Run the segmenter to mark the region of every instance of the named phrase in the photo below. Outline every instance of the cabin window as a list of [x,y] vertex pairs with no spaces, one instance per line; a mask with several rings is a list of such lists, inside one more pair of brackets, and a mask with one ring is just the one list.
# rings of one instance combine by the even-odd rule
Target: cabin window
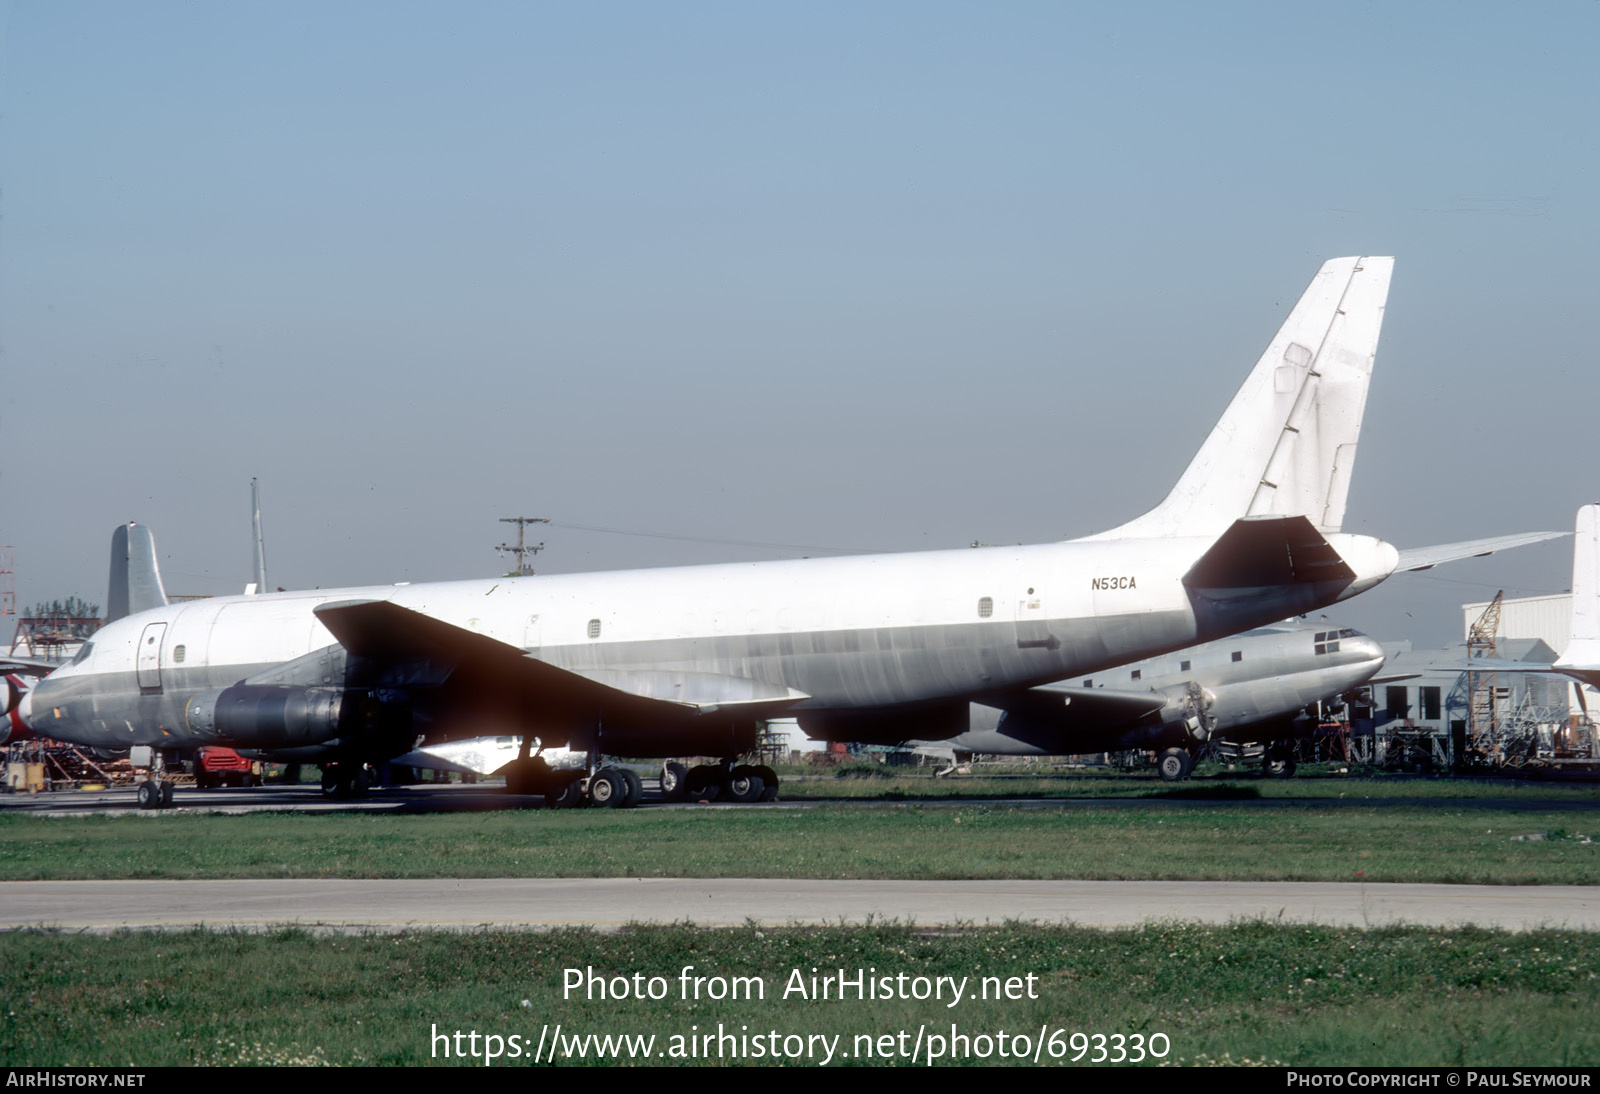
[[601,621],[598,619],[592,619],[588,622],[587,633],[589,638],[594,639],[599,637],[601,632]]
[[979,599],[978,604],[978,617],[986,619],[992,617],[993,611],[993,599],[986,596]]
[[1092,679],[1084,679],[1082,687],[1088,688],[1093,686]]
[[1131,679],[1136,680],[1141,679],[1141,670],[1136,670],[1131,671]]
[[183,663],[186,658],[186,646],[183,644],[177,644],[172,651],[172,658],[175,663]]
[[1184,660],[1180,662],[1180,671],[1185,672],[1191,671],[1192,662],[1188,660]]
[[1231,661],[1235,663],[1243,662],[1242,651],[1233,651],[1231,654]]

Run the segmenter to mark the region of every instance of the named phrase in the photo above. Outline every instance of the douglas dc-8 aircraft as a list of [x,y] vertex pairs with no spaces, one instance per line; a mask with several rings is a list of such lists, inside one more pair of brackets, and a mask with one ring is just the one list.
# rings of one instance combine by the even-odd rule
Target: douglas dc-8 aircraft
[[[1325,262],[1167,499],[1133,522],[1089,538],[1045,545],[388,586],[220,598],[152,608],[116,621],[23,699],[20,714],[41,735],[107,748],[147,747],[158,779],[165,759],[206,743],[275,751],[315,745],[357,759],[400,755],[416,743],[514,732],[524,748],[568,745],[598,756],[720,755],[724,797],[760,797],[765,773],[732,765],[755,741],[757,720],[791,714],[813,738],[876,741],[952,737],[966,729],[969,699],[1037,706],[1031,688],[1296,615],[1356,595],[1395,572],[1544,537],[1511,537],[1403,554],[1382,540],[1339,532],[1392,269],[1392,258],[1349,258]],[[530,754],[507,773],[514,790],[555,792],[541,759]],[[617,768],[592,772],[586,790],[597,803],[634,799]],[[170,788],[151,779],[139,788],[145,804],[170,802]]]

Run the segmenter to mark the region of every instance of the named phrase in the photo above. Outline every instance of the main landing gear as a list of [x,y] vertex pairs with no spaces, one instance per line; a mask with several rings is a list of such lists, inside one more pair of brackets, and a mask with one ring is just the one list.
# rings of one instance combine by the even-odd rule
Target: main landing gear
[[363,793],[373,785],[372,774],[365,764],[357,762],[331,762],[322,765],[320,785],[324,797],[344,800]]
[[670,801],[710,802],[719,800],[740,803],[750,803],[776,800],[780,780],[775,771],[764,765],[737,765],[730,761],[714,765],[699,765],[688,769],[674,761],[664,766],[662,780],[663,796]]
[[643,797],[643,784],[638,774],[626,767],[606,766],[589,773],[582,769],[554,769],[539,755],[518,758],[505,769],[506,789],[509,794],[543,797],[547,806],[554,808],[573,808],[589,805],[611,808],[633,808]]
[[[552,809],[591,806],[599,808],[634,808],[643,798],[643,781],[629,766],[609,765],[591,769],[553,768],[541,757],[536,755],[517,759],[505,769],[507,793],[528,796],[540,795]],[[776,800],[780,781],[775,771],[768,766],[737,764],[731,761],[688,767],[675,760],[663,764],[660,781],[662,799],[671,802],[683,801],[752,803]]]

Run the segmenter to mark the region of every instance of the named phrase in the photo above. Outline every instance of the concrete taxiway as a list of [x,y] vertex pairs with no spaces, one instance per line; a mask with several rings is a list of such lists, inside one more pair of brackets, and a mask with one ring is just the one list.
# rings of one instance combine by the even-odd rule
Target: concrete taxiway
[[1420,884],[1072,881],[835,881],[764,879],[368,879],[364,880],[38,881],[0,883],[0,928],[43,926],[74,930],[206,927],[258,929],[281,924],[340,929],[615,928],[634,923],[690,923],[706,926],[829,924],[895,921],[926,926],[982,925],[1016,921],[1120,928],[1163,919],[1218,925],[1241,919],[1364,927],[1406,923],[1442,927],[1473,925],[1520,930],[1544,927],[1600,930],[1600,886],[1487,886]]

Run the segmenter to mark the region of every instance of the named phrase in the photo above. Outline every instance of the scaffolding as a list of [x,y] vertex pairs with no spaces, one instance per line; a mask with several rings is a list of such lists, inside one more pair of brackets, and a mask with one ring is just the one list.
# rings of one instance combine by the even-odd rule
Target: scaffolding
[[18,619],[9,652],[11,656],[63,661],[68,659],[103,625],[99,616],[75,615],[64,609],[39,611],[35,608],[35,613]]
[[[1466,673],[1467,711],[1466,744],[1469,755],[1480,757],[1491,766],[1498,762],[1496,747],[1497,700],[1504,694],[1499,686],[1498,673],[1470,670]],[[1493,659],[1498,655],[1497,642],[1504,591],[1500,590],[1470,628],[1467,643],[1468,660]]]

